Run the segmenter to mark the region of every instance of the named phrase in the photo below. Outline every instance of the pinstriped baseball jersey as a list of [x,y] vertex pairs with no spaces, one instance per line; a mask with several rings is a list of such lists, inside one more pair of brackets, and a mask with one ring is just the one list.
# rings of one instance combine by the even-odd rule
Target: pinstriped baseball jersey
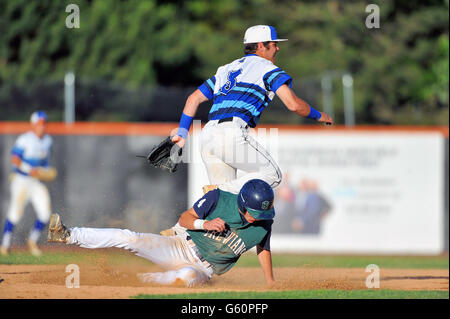
[[199,89],[209,100],[213,100],[213,104],[209,113],[209,120],[215,120],[232,117],[239,117],[245,121],[251,127],[256,127],[260,117],[261,113],[273,98],[277,90],[281,85],[286,84],[292,87],[292,78],[280,68],[276,66],[270,61],[255,54],[248,54],[242,58],[234,61],[229,64],[219,67],[215,75],[202,84]]
[[[48,135],[44,135],[41,140],[36,134],[30,131],[19,136],[12,150],[12,155],[15,155],[21,158],[21,160],[29,165],[33,168],[42,166],[43,167],[48,167],[50,154],[52,143],[52,138]],[[28,173],[22,171],[17,167],[13,167],[13,170],[18,173],[24,175],[28,176]]]

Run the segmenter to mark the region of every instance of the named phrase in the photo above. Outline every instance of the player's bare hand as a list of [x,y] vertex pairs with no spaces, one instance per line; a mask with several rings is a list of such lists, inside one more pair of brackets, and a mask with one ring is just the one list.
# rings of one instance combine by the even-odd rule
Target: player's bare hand
[[171,141],[175,143],[181,148],[183,148],[185,144],[185,139],[179,136],[180,135],[177,135],[173,136],[171,140],[173,140]]
[[212,231],[216,231],[220,232],[224,231],[226,227],[225,225],[225,221],[224,221],[220,218],[216,218],[214,219],[209,221],[205,221],[203,225],[204,229]]
[[268,279],[266,280],[267,284],[267,287],[270,288],[276,288],[278,286],[275,280],[273,279]]
[[320,122],[325,123],[327,125],[333,125],[334,123],[332,118],[327,114],[323,112],[321,112],[321,118],[317,121]]
[[32,169],[29,173],[30,176],[33,177],[38,177],[39,175],[39,171],[36,169]]

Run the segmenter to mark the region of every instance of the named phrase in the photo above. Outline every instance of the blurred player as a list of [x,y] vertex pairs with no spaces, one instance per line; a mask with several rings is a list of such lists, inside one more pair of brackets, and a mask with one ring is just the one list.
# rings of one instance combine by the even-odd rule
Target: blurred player
[[163,284],[172,284],[180,282],[189,287],[208,282],[213,274],[220,275],[231,269],[243,253],[256,246],[259,261],[268,286],[274,283],[270,246],[271,228],[275,214],[273,206],[274,194],[272,188],[264,181],[255,179],[247,182],[237,195],[217,189],[209,192],[197,201],[194,206],[181,215],[179,222],[186,230],[174,236],[164,236],[148,233],[138,233],[128,230],[108,228],[92,228],[80,227],[66,228],[62,223],[58,214],[53,214],[49,222],[48,241],[78,245],[84,248],[102,248],[115,247],[131,250],[139,256],[147,259],[164,268],[166,272],[139,274],[140,279],[144,282]]
[[54,168],[49,168],[49,158],[52,145],[52,138],[46,134],[47,120],[46,112],[40,111],[32,113],[31,120],[31,130],[19,136],[13,148],[11,158],[11,162],[13,166],[13,172],[11,175],[11,197],[10,204],[3,230],[3,234],[0,252],[3,255],[7,255],[10,247],[12,234],[15,226],[19,221],[29,200],[31,201],[37,216],[33,228],[30,233],[27,242],[30,253],[35,256],[40,256],[41,252],[37,246],[37,242],[41,233],[48,221],[50,216],[51,208],[49,193],[47,187],[39,180],[52,180],[56,175]]

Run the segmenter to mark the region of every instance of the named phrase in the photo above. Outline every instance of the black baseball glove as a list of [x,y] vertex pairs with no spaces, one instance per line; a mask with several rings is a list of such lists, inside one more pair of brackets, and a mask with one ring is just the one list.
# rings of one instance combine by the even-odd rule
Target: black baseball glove
[[163,140],[160,144],[156,146],[151,150],[147,156],[148,162],[155,167],[168,170],[172,173],[176,171],[180,158],[182,154],[182,149],[175,143],[171,141],[171,137],[169,136]]

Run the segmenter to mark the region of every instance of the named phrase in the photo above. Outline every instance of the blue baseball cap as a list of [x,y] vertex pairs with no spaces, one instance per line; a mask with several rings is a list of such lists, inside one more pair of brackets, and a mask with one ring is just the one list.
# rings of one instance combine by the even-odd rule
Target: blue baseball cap
[[247,29],[245,33],[243,42],[244,44],[253,43],[272,41],[279,42],[284,41],[288,41],[288,39],[279,39],[277,35],[276,29],[272,26],[264,25],[257,25],[251,27]]

